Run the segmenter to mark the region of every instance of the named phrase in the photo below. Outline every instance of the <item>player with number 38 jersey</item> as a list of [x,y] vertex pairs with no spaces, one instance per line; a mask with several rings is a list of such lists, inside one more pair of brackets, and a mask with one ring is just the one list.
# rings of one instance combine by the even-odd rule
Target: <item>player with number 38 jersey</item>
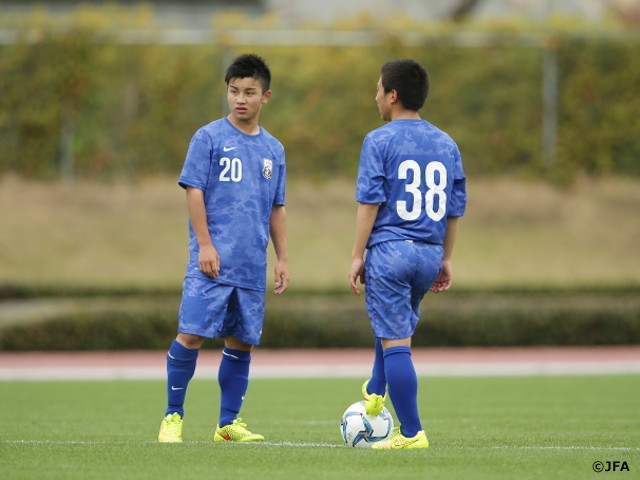
[[448,134],[422,119],[398,119],[371,132],[366,136],[362,146],[356,192],[356,201],[366,204],[381,204],[367,247],[389,240],[412,240],[441,245],[446,231],[447,217],[459,217],[463,215],[466,201],[465,179],[458,147]]
[[[209,229],[213,243],[220,256],[220,273],[216,281],[224,284],[264,291],[266,287],[267,250],[269,239],[269,220],[273,205],[284,205],[286,176],[284,147],[262,127],[257,135],[249,135],[234,127],[227,118],[223,117],[199,129],[192,138],[179,181],[179,185],[194,187],[203,191]],[[204,276],[199,267],[197,239],[190,221],[189,261],[186,276]]]
[[381,412],[388,393],[401,426],[387,439],[372,445],[373,449],[407,449],[428,448],[429,444],[419,416],[417,402],[417,377],[411,357],[411,340],[421,315],[420,305],[425,293],[445,291],[451,286],[451,259],[459,217],[463,216],[466,205],[466,182],[458,147],[450,136],[418,116],[428,95],[429,78],[425,68],[411,59],[389,61],[381,68],[375,99],[382,119],[388,123],[365,136],[361,151],[356,190],[358,207],[349,281],[352,292],[360,296],[357,280],[366,285],[365,297],[367,310],[375,340],[375,355],[371,378],[361,386],[367,414],[377,415]]

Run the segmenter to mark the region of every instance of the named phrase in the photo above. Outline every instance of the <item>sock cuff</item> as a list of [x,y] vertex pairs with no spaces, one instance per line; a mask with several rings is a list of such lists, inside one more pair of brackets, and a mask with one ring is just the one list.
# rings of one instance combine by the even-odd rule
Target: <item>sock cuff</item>
[[190,349],[182,345],[176,340],[174,339],[170,347],[168,354],[172,359],[178,360],[189,361],[197,358],[200,349]]
[[392,355],[397,354],[403,354],[405,353],[411,355],[411,349],[410,347],[402,346],[394,346],[396,347],[391,347],[386,349],[383,354],[385,358]]
[[251,359],[251,351],[237,350],[226,347],[224,347],[222,351],[222,355],[228,359],[228,360],[248,363]]

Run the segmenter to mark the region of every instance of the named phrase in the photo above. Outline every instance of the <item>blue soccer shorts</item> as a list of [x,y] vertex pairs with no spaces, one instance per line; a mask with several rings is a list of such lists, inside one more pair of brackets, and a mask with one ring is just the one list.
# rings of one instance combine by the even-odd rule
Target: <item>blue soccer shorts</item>
[[179,317],[178,332],[196,335],[208,338],[223,338],[230,335],[247,344],[258,345],[260,341],[264,319],[265,301],[265,292],[221,284],[206,278],[187,276],[184,281],[182,300],[179,311]]
[[420,316],[420,303],[441,271],[444,252],[442,246],[412,241],[399,240],[379,243],[369,249],[365,261],[365,289],[366,305],[375,338],[392,339],[404,339],[413,335]]

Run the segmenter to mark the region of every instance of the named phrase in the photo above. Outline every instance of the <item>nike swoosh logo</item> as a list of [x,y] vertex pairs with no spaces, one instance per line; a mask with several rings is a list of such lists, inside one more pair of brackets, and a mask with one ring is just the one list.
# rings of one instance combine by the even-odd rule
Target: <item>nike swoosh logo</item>
[[238,359],[239,357],[232,354],[228,353],[224,351],[221,353],[225,356],[232,357],[230,358]]
[[180,390],[184,390],[184,387],[177,387],[171,386],[171,389],[174,391]]
[[235,147],[225,147],[227,146],[223,147],[223,151],[226,152],[228,152],[233,150],[237,148],[237,147],[233,146]]

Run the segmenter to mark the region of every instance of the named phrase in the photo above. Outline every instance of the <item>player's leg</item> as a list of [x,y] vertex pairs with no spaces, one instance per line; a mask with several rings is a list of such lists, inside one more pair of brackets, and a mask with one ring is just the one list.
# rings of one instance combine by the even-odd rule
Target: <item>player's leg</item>
[[368,393],[372,393],[380,395],[384,395],[386,392],[386,377],[384,371],[384,363],[382,343],[381,338],[375,338],[375,354],[371,377],[368,383]]
[[[219,312],[226,312],[226,298],[229,294],[225,288],[217,287],[210,280],[197,277],[186,277],[184,285],[183,296],[179,312],[178,334],[171,346],[167,355],[167,407],[158,438],[160,442],[174,443],[182,441],[182,422],[184,415],[184,404],[188,385],[195,371],[198,353],[205,337],[212,337],[216,327],[216,318],[220,316]],[[216,296],[210,293],[216,287]]]
[[184,418],[184,402],[188,385],[194,374],[200,346],[202,345],[204,338],[194,335],[179,333],[176,339],[173,341],[167,354],[167,391],[168,403],[165,415],[177,413]]
[[[387,378],[388,391],[400,424],[401,447],[394,446],[388,448],[424,448],[428,445],[419,417],[417,398],[418,382],[411,356],[411,339],[419,318],[419,310],[413,305],[416,294],[415,282],[420,283],[418,290],[426,291],[437,275],[439,269],[429,268],[430,283],[423,272],[424,266],[421,251],[424,245],[411,242],[384,242],[369,251],[369,262],[365,268],[367,289],[367,306],[375,335],[382,338],[385,377]],[[398,439],[394,439],[389,445],[398,443]]]
[[365,407],[368,414],[373,415],[377,415],[381,412],[387,397],[386,390],[386,378],[384,368],[384,360],[383,355],[382,342],[380,338],[376,338],[375,345],[375,354],[371,378],[364,383],[362,387],[362,392],[365,403]]
[[[417,381],[411,359],[410,338],[417,322],[410,306],[411,284],[415,269],[415,254],[412,242],[383,242],[370,249],[366,261],[365,269],[366,299],[367,307],[375,337],[380,339],[381,358],[381,362],[390,397],[402,428],[412,430],[419,425],[416,396],[417,388]],[[386,351],[390,346],[395,347],[390,352]]]
[[385,370],[388,380],[389,396],[392,402],[400,424],[400,431],[406,437],[414,437],[422,428],[419,416],[417,399],[418,387],[417,375],[411,358],[410,337],[401,341],[389,341],[383,340],[385,364]]
[[251,356],[251,350],[252,346],[244,343],[232,336],[226,336],[218,373],[218,381],[221,393],[220,415],[218,424],[222,427],[231,424],[237,417],[239,413],[248,387]]
[[[375,340],[375,352],[371,378],[364,383],[362,387],[362,392],[367,413],[377,415],[381,412],[387,397],[386,390],[387,384],[384,369],[384,360],[381,339],[376,333],[376,328],[373,329]],[[365,282],[368,288],[369,277],[371,272],[378,268],[378,264],[372,264],[371,260],[374,256],[370,250],[365,260]],[[380,302],[373,300],[373,305],[368,305],[373,298],[367,295],[366,297],[367,305],[373,328],[374,317],[371,310],[377,310]]]
[[167,408],[160,429],[158,440],[162,443],[178,443],[182,441],[182,422],[184,415],[184,403],[188,385],[195,371],[199,348],[202,343],[203,338],[192,335],[178,334],[177,338],[173,341],[167,354]]
[[[414,365],[411,356],[411,336],[404,338],[383,340],[386,373],[389,385],[389,395],[392,401],[401,425],[397,435],[373,447],[377,449],[418,448],[427,448],[429,444],[421,424],[418,409],[418,383]],[[410,245],[411,255],[405,252],[406,257],[411,259],[416,267],[410,275],[406,277],[410,285],[409,293],[405,301],[406,308],[404,315],[410,319],[409,330],[412,336],[420,316],[420,302],[439,273],[442,260],[442,248],[434,245],[416,243]],[[396,329],[403,332],[402,320]]]
[[229,309],[221,333],[224,337],[225,342],[218,374],[218,379],[221,393],[220,414],[214,441],[257,441],[264,440],[263,436],[249,431],[246,426],[238,416],[242,406],[248,388],[252,346],[259,343],[264,315],[264,293],[235,288],[229,300]]
[[405,449],[428,448],[429,444],[427,438],[420,421],[417,399],[418,385],[416,373],[411,357],[410,338],[395,340],[383,340],[385,363],[385,369],[388,380],[389,397],[390,397],[400,424],[399,428],[387,439],[372,445],[372,449]]

